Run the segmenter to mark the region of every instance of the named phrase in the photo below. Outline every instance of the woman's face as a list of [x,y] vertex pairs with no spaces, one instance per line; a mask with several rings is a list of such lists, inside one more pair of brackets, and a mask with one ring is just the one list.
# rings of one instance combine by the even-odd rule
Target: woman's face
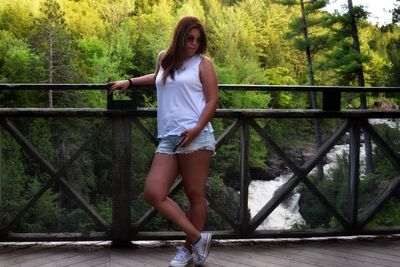
[[195,28],[192,28],[188,33],[185,38],[185,47],[184,45],[185,53],[185,57],[186,59],[192,57],[197,51],[199,47],[201,42],[202,42],[201,37],[201,33],[199,29]]

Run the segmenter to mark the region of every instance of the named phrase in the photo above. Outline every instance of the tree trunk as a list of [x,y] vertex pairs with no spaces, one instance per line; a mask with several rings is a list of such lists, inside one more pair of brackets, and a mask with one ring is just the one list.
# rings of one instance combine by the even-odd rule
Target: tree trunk
[[[50,32],[49,37],[48,43],[49,45],[49,49],[48,68],[48,83],[51,84],[53,83],[53,66],[54,68],[53,59],[53,39],[52,32]],[[49,90],[48,95],[48,107],[51,108],[53,107],[53,91],[51,90]]]
[[[353,41],[353,45],[356,55],[361,59],[360,44],[358,36],[358,31],[356,21],[354,14],[353,5],[352,0],[348,0],[348,5],[349,13],[351,24],[352,35]],[[364,132],[364,138],[366,157],[366,173],[372,173],[373,171],[372,147],[371,140],[368,134]],[[363,73],[363,68],[362,63],[360,60],[360,68],[357,74],[358,83],[360,87],[365,87],[365,81]],[[366,96],[363,92],[360,96],[361,109],[366,109],[367,107],[366,100]]]
[[2,129],[0,126],[0,229],[3,221],[2,214]]
[[[304,39],[307,45],[306,46],[306,54],[307,62],[309,77],[309,85],[314,86],[315,84],[314,78],[312,61],[310,48],[308,42],[308,38],[307,23],[303,0],[300,1],[302,15],[303,29],[303,33]],[[314,123],[315,131],[315,139],[317,147],[318,148],[320,147],[322,142],[321,139],[321,123],[320,119],[315,119]],[[316,93],[314,92],[310,92],[310,98],[312,109],[316,109],[317,107],[317,102]],[[317,167],[317,177],[319,181],[323,181],[323,166],[320,162]]]

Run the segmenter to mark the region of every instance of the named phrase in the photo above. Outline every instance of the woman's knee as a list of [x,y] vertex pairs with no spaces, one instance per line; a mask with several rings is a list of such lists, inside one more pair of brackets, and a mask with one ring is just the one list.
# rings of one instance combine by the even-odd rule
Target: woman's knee
[[202,203],[202,202],[206,202],[205,190],[201,190],[195,189],[197,190],[186,190],[186,192],[185,193],[188,200],[191,204]]
[[144,194],[144,200],[149,204],[153,206],[156,206],[159,202],[163,201],[166,197],[167,196],[162,196],[162,194],[161,194],[155,190],[149,189],[145,189]]

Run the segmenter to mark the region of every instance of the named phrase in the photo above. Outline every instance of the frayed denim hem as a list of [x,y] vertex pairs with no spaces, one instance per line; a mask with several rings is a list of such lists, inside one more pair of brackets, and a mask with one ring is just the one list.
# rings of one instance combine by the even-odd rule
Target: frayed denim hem
[[194,153],[198,151],[204,150],[213,152],[213,155],[211,156],[215,156],[216,154],[215,148],[213,147],[203,147],[205,148],[201,148],[190,150],[180,150],[178,147],[177,151],[174,152],[160,151],[158,148],[155,152],[155,154],[160,154],[173,155],[186,154],[190,154]]
[[179,154],[188,154],[193,153],[199,150],[207,150],[212,151],[215,155],[215,139],[213,133],[208,133],[210,132],[202,131],[191,143],[184,147],[178,147],[177,144],[182,140],[182,136],[174,135],[161,138],[157,148],[156,149],[155,153],[166,154],[170,155]]

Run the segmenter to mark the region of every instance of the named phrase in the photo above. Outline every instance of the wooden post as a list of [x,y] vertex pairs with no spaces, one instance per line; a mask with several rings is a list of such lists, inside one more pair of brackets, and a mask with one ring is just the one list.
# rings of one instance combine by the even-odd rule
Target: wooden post
[[130,180],[131,178],[131,131],[132,133],[131,119],[127,116],[116,116],[112,118],[112,143],[113,147],[112,174],[112,189],[113,193],[112,216],[111,238],[112,238],[112,247],[127,247],[132,246],[131,239],[131,202],[132,196]]
[[249,175],[249,124],[248,120],[245,120],[242,126],[241,132],[240,155],[240,197],[240,223],[242,230],[242,234],[247,235],[249,222],[248,197]]
[[0,125],[0,229],[2,229],[3,216],[1,215],[3,214],[2,209],[2,129]]
[[350,224],[353,231],[357,231],[358,217],[358,206],[359,196],[360,164],[360,125],[358,121],[354,120],[352,122],[352,126],[350,130],[350,141],[349,164],[349,185],[348,208],[348,215]]
[[339,91],[323,91],[323,104],[322,106],[323,110],[328,111],[340,111],[341,107],[341,92]]

